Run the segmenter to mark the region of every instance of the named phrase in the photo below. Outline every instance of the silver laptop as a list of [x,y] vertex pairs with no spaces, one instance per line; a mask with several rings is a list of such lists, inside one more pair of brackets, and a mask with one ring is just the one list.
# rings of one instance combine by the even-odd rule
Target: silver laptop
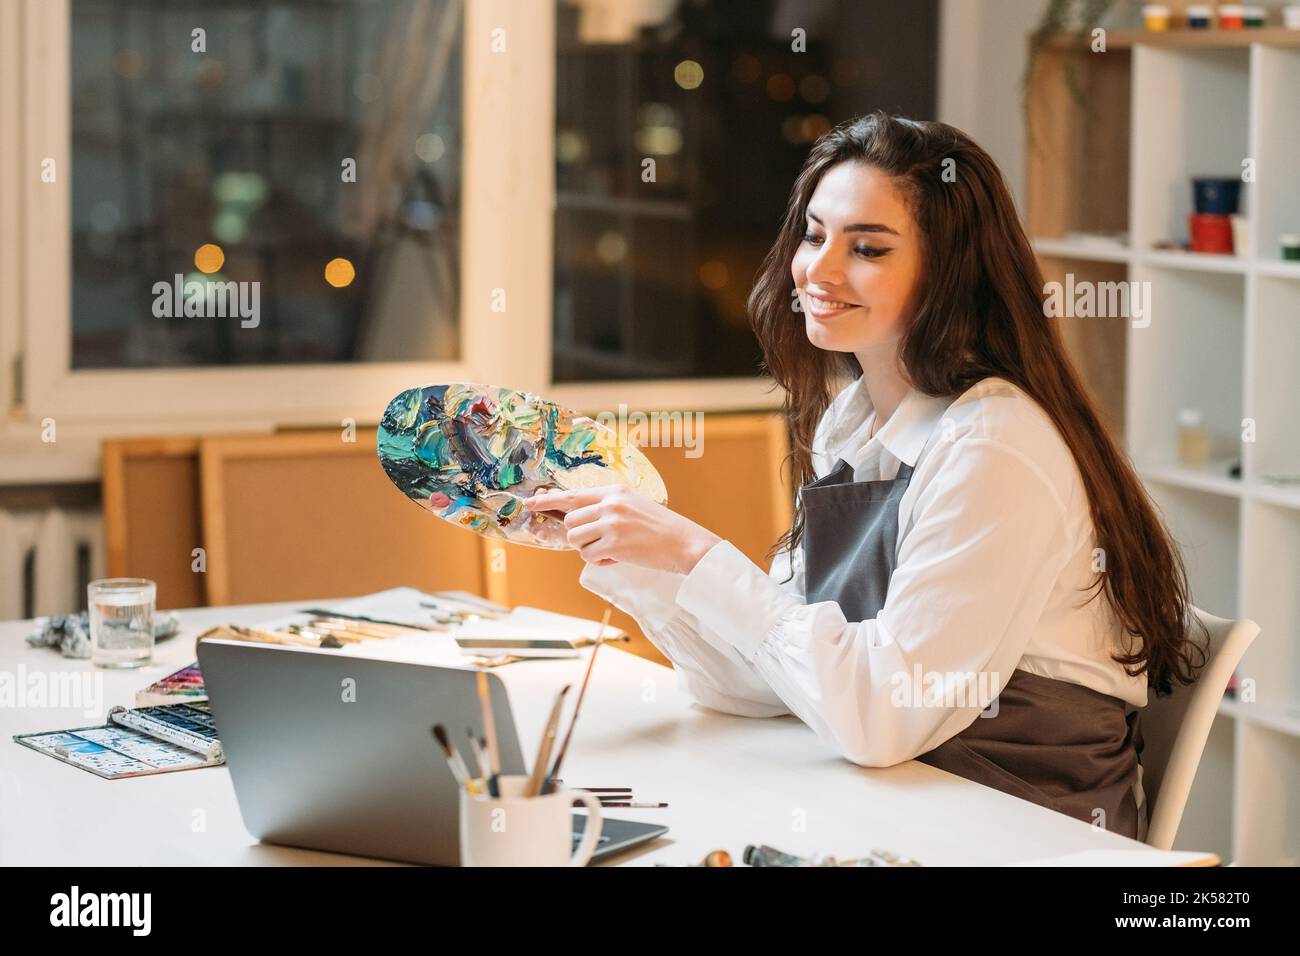
[[[206,639],[198,645],[198,659],[245,827],[263,842],[424,864],[459,865],[459,789],[430,730],[441,722],[469,762],[467,727],[483,735],[475,670],[368,659],[322,650]],[[504,683],[489,673],[502,774],[526,773]],[[665,834],[664,826],[605,818],[596,860]],[[574,813],[574,842],[580,839],[587,816]]]

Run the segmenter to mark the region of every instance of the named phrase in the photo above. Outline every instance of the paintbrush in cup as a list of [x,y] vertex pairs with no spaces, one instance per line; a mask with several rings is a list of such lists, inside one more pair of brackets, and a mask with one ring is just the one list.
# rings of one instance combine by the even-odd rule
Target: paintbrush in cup
[[479,670],[477,676],[477,689],[483,721],[489,765],[487,782],[490,795],[494,797],[499,796],[498,780],[500,773],[499,753],[492,709],[488,676],[485,670]]
[[526,785],[524,797],[533,797],[538,795],[546,774],[546,769],[554,743],[565,697],[571,685],[565,685],[559,692],[544,730],[532,771]]
[[472,727],[467,727],[467,733],[470,743],[470,751],[474,758],[478,771],[477,779],[482,780],[485,785],[480,789],[485,789],[488,775],[488,765],[486,755]]
[[463,759],[451,742],[443,725],[437,724],[432,729],[433,734],[444,753],[449,767],[459,786],[471,793],[477,792],[477,785],[470,779],[468,771]]
[[613,607],[607,604],[596,636],[586,672],[581,686],[574,713],[554,765],[544,781],[541,792],[547,795],[555,790],[555,781],[558,777],[563,760],[566,755],[592,673],[596,656],[602,643],[603,634],[609,622]]

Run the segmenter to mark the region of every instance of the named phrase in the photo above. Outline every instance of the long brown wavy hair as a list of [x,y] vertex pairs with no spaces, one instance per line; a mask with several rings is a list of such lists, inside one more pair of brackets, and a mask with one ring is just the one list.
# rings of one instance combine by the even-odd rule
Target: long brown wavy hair
[[[813,434],[839,383],[862,372],[853,353],[827,352],[808,341],[802,314],[794,310],[793,258],[805,232],[805,210],[822,175],[841,162],[863,163],[890,176],[916,221],[922,241],[920,271],[898,350],[902,370],[913,387],[928,395],[956,397],[986,377],[998,376],[1018,386],[1042,406],[1074,456],[1088,497],[1098,547],[1104,549],[1106,570],[1099,574],[1084,605],[1104,592],[1127,638],[1112,657],[1133,676],[1146,672],[1149,689],[1168,695],[1176,682],[1190,684],[1206,661],[1205,644],[1191,640],[1187,631],[1195,622],[1186,572],[1178,550],[1126,455],[1112,439],[1064,349],[1058,327],[1044,311],[1044,280],[1000,171],[989,155],[960,130],[939,122],[916,121],[877,111],[836,126],[816,141],[795,182],[778,236],[764,260],[747,305],[764,354],[766,370],[785,392],[784,409],[793,442],[787,462],[797,488],[815,478],[811,456]],[[804,514],[800,503],[792,526],[771,549],[796,548],[803,536]]]

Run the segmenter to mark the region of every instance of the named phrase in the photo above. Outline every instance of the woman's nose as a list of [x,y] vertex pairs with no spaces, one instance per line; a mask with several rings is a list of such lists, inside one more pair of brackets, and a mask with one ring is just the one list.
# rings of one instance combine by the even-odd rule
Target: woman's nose
[[843,271],[839,261],[839,250],[833,249],[831,242],[824,242],[815,255],[806,265],[805,273],[808,280],[820,284],[824,282],[830,284],[837,284],[843,277]]

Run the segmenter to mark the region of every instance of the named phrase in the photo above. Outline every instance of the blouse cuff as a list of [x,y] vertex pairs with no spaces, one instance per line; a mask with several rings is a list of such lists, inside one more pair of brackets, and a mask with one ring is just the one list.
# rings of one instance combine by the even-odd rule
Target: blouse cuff
[[679,612],[674,597],[683,575],[620,562],[609,565],[585,564],[579,580],[581,586],[626,611],[642,625],[643,630],[656,631],[664,629]]
[[746,659],[751,660],[765,640],[775,632],[778,624],[800,601],[783,589],[730,542],[723,540],[715,544],[684,578],[676,595],[677,604],[736,648]]

